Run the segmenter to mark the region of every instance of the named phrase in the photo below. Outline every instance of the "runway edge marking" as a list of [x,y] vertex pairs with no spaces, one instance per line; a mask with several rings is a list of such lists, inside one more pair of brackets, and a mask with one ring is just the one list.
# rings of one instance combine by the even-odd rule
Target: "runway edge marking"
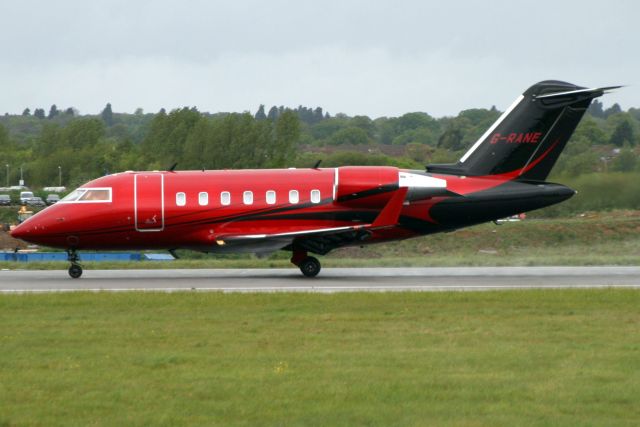
[[61,293],[84,292],[96,293],[103,292],[157,292],[166,293],[189,292],[251,293],[301,292],[316,293],[359,292],[431,292],[454,291],[489,291],[508,290],[563,289],[640,289],[640,285],[605,284],[601,285],[508,285],[504,286],[498,285],[464,285],[402,286],[398,287],[380,286],[364,286],[360,287],[354,286],[343,287],[339,286],[281,287],[266,287],[262,288],[252,287],[210,287],[188,288],[113,288],[109,289],[97,288],[23,289],[0,289],[0,294],[47,293]]

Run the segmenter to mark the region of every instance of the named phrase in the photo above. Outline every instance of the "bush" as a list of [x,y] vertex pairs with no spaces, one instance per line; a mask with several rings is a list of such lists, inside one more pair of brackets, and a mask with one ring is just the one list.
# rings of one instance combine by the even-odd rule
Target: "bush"
[[618,172],[614,173],[597,173],[587,174],[576,177],[558,178],[556,181],[576,190],[577,194],[566,202],[539,211],[541,216],[555,216],[576,214],[588,211],[604,211],[618,209],[640,209],[640,187],[638,183],[640,179],[640,173],[627,173]]

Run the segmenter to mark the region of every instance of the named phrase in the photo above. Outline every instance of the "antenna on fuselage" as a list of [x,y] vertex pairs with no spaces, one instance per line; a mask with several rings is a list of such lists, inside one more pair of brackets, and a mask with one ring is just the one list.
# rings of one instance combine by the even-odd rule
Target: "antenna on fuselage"
[[174,172],[176,167],[177,167],[178,163],[176,162],[174,163],[173,163],[167,171],[170,172]]
[[322,159],[321,159],[317,161],[312,168],[313,169],[318,169],[322,161]]

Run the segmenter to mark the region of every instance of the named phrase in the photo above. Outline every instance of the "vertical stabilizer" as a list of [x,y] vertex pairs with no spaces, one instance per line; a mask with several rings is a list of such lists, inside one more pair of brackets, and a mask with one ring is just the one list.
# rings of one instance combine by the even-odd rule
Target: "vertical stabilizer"
[[548,175],[582,117],[593,99],[616,87],[609,87],[589,89],[558,81],[543,81],[532,86],[521,95],[514,102],[462,157],[457,164],[447,165],[430,165],[426,168],[429,172],[472,176],[500,175],[510,179],[533,180],[543,181]]

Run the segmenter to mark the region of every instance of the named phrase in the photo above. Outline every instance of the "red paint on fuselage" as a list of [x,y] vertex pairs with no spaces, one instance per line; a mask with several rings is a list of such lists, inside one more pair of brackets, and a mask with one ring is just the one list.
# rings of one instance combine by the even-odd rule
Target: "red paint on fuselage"
[[[467,177],[432,173],[421,182],[419,172],[404,171],[391,167],[343,167],[335,169],[297,169],[164,172],[128,172],[102,177],[83,185],[80,189],[111,189],[111,199],[104,201],[60,202],[35,215],[16,228],[11,234],[15,237],[45,246],[73,249],[137,250],[142,249],[193,249],[208,252],[260,252],[304,246],[323,253],[340,246],[368,244],[408,238],[457,228],[522,212],[519,207],[524,199],[511,203],[515,193],[534,199],[544,190],[531,192],[530,184],[512,184],[509,191],[495,192],[479,204],[474,204],[478,194],[491,190],[517,178],[521,171],[481,177]],[[445,180],[448,193],[433,191],[433,195],[404,202],[397,225],[375,220],[399,190],[401,171],[405,180],[403,186],[435,185]],[[545,199],[528,205],[530,210],[551,204]],[[550,195],[564,201],[568,195]],[[544,153],[530,165],[540,161],[548,153]],[[340,236],[340,230],[354,233]]]
[[[338,175],[335,169],[236,170],[222,171],[154,172],[127,172],[106,176],[87,183],[80,188],[112,188],[112,202],[61,202],[46,209],[30,218],[14,230],[13,236],[50,247],[85,249],[127,249],[190,248],[204,250],[215,249],[217,239],[221,236],[244,234],[268,234],[294,232],[329,227],[351,226],[363,220],[349,216],[352,211],[369,212],[374,218],[389,199],[398,182],[398,169],[389,167],[354,167],[341,169]],[[275,191],[276,201],[272,204],[267,203],[267,191]],[[372,241],[379,237],[385,240],[390,238],[389,231],[374,234]],[[230,204],[224,205],[220,197],[224,191],[230,194]],[[395,234],[396,238],[410,237],[415,234],[404,230]],[[252,204],[245,204],[243,196],[246,191],[251,191]],[[207,193],[207,204],[202,206],[199,202],[199,193]],[[298,203],[290,201],[291,191],[297,191]],[[184,193],[184,206],[178,205],[178,193]],[[312,190],[319,199],[312,200]],[[363,193],[365,197],[349,198]],[[339,202],[340,197],[346,197],[345,202]]]

